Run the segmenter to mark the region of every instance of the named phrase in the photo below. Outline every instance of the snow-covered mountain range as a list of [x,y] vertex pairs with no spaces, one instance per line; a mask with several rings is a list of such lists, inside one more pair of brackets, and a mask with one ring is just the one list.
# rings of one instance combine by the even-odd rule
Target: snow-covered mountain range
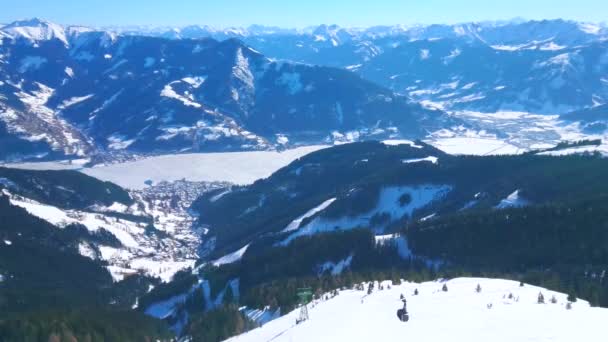
[[84,156],[101,151],[172,152],[265,149],[290,143],[296,144],[337,140],[351,136],[418,136],[440,127],[444,121],[453,121],[440,111],[425,109],[409,100],[343,69],[274,61],[235,39],[220,41],[208,38],[175,40],[141,36],[118,36],[109,32],[92,31],[84,28],[62,27],[46,21],[34,19],[4,26],[0,53],[0,133],[2,158],[70,156]]
[[605,25],[561,20],[526,21],[517,19],[503,22],[488,22],[447,25],[382,26],[366,28],[346,28],[335,25],[323,25],[300,30],[286,30],[259,27],[219,30],[204,26],[192,26],[167,30],[135,30],[128,33],[178,38],[209,37],[220,39],[231,37],[239,39],[270,57],[349,69],[373,81],[418,100],[439,103],[445,108],[483,111],[514,110],[550,114],[559,114],[606,102],[608,95],[605,79],[607,60],[606,56],[608,29]]
[[[176,29],[150,28],[90,28],[79,26],[62,26],[37,18],[12,23],[0,28],[0,158],[5,159],[79,157],[100,153],[113,154],[123,151],[149,153],[267,149],[279,146],[393,137],[424,138],[461,125],[488,132],[485,122],[461,116],[465,112],[489,113],[511,111],[556,115],[593,108],[608,100],[608,30],[605,25],[558,20],[473,23],[456,25],[392,26],[358,29],[327,25],[298,30],[258,26],[242,29],[217,29],[204,26],[192,26]],[[495,136],[513,135],[499,123],[489,125]],[[602,135],[605,130],[587,130],[583,122],[582,131]]]

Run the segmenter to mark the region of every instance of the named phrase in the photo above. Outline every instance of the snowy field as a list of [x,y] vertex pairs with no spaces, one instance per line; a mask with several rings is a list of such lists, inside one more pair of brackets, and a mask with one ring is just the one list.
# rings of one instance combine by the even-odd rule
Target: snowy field
[[[469,111],[453,112],[451,114],[467,123],[468,127],[460,126],[442,129],[431,133],[424,141],[450,154],[485,155],[519,154],[532,149],[539,149],[552,147],[562,141],[574,141],[588,139],[602,139],[606,141],[608,137],[604,135],[591,135],[583,133],[578,123],[572,123],[561,121],[558,115],[541,115],[522,112],[511,112],[507,111],[492,113],[484,113]],[[604,145],[607,150],[608,146]]]
[[[292,342],[303,341],[336,341],[367,342],[371,341],[480,342],[550,341],[555,342],[583,341],[587,342],[606,341],[605,325],[608,320],[608,309],[592,308],[584,301],[580,300],[572,304],[572,310],[566,310],[567,295],[528,285],[520,287],[518,282],[494,279],[459,278],[447,282],[448,292],[441,291],[442,282],[429,282],[420,284],[408,283],[386,289],[380,291],[376,289],[371,295],[367,296],[367,291],[344,290],[335,298],[309,305],[309,320],[298,325],[294,324],[300,311],[294,311],[259,328],[228,340],[232,342],[288,341]],[[402,307],[399,294],[405,294],[408,304],[409,322],[405,323],[398,320],[395,312]],[[539,291],[543,294],[546,304],[536,304]],[[474,291],[478,283],[481,287],[481,293]],[[553,295],[558,300],[554,305],[550,300]],[[415,289],[419,290],[419,296],[412,295]]]
[[129,189],[139,190],[145,188],[145,181],[150,180],[155,184],[164,181],[172,181],[184,179],[191,181],[219,181],[237,184],[249,184],[260,178],[264,178],[293,161],[305,155],[330,146],[318,145],[295,148],[281,152],[273,151],[260,151],[163,155],[123,163],[97,166],[92,168],[83,168],[80,163],[52,162],[12,164],[3,165],[8,167],[41,170],[76,169],[86,174],[105,181],[109,181]]

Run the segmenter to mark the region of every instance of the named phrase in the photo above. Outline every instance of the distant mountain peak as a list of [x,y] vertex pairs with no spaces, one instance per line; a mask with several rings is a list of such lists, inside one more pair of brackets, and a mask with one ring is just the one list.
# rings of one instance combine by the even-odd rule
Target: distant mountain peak
[[30,19],[19,20],[7,25],[2,28],[3,32],[16,39],[20,38],[35,42],[46,40],[57,39],[61,41],[66,45],[68,45],[65,29],[61,25],[42,19],[34,17]]
[[52,24],[48,21],[37,17],[33,17],[33,18],[17,20],[5,26],[7,27],[4,28],[15,27],[34,26],[47,25]]

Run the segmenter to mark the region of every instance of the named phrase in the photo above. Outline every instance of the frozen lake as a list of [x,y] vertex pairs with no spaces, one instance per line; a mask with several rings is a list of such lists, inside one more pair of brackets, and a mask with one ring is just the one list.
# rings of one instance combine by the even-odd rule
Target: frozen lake
[[329,147],[322,145],[295,148],[279,152],[275,151],[256,151],[238,152],[181,154],[156,156],[128,162],[108,165],[101,165],[91,168],[84,168],[80,162],[67,163],[62,161],[31,163],[7,164],[2,166],[17,168],[40,170],[60,170],[73,169],[105,181],[109,181],[129,189],[141,189],[145,187],[145,181],[150,180],[154,182],[179,180],[184,178],[191,181],[223,181],[238,184],[249,184],[260,178],[266,178],[274,172],[306,154]]

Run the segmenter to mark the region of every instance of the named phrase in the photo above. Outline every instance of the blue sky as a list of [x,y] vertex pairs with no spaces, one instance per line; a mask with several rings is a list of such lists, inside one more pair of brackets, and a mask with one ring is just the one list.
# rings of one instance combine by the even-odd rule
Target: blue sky
[[608,20],[608,1],[604,0],[375,0],[371,1],[353,0],[175,0],[171,1],[159,0],[0,0],[0,22],[9,22],[19,18],[40,17],[63,24],[106,25],[172,25],[205,24],[222,27],[255,24],[274,25],[286,27],[301,27],[323,23],[334,23],[344,26],[361,26],[422,23],[450,23],[474,21],[508,19],[516,17],[531,19],[541,19],[562,18],[596,22]]

